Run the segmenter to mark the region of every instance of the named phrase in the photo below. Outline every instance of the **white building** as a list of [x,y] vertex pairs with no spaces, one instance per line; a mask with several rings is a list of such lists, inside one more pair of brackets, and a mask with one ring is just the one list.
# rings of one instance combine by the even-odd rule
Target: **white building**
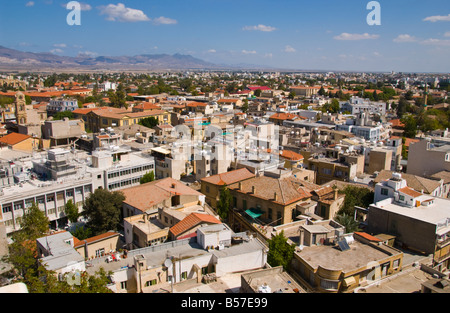
[[0,222],[4,223],[7,234],[20,229],[20,222],[27,208],[36,203],[49,219],[51,229],[62,229],[68,222],[64,212],[66,203],[70,200],[82,211],[84,202],[90,194],[99,188],[115,191],[140,184],[140,179],[147,173],[155,169],[154,159],[149,156],[145,156],[140,153],[131,153],[131,150],[123,149],[96,151],[89,157],[85,151],[57,149],[50,150],[45,154],[37,154],[29,161],[25,162],[22,172],[23,179],[14,181],[14,184],[6,185],[0,190],[0,205],[1,209]]
[[73,111],[79,108],[78,105],[78,101],[75,99],[52,99],[47,106],[47,110],[48,114],[55,114],[59,112],[69,111]]
[[375,102],[365,99],[353,96],[349,101],[340,101],[340,107],[341,111],[349,111],[353,115],[358,114],[362,112],[368,112],[366,113],[385,115],[386,113],[387,106],[385,102]]

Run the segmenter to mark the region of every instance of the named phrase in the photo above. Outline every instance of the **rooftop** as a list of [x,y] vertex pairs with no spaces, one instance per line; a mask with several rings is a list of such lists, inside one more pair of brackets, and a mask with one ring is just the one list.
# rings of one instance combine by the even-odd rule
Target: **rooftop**
[[390,198],[379,202],[373,205],[384,210],[389,211],[393,213],[401,215],[415,219],[438,225],[438,224],[445,223],[450,217],[450,199],[434,198],[434,203],[428,206],[422,205],[415,207],[403,206],[398,204],[394,202]]
[[350,246],[350,250],[342,251],[336,246],[330,246],[326,245],[316,246],[304,247],[302,251],[298,253],[312,268],[317,269],[319,266],[331,270],[341,270],[345,272],[349,272],[367,266],[368,263],[374,261],[378,261],[388,257],[393,253],[395,254],[400,253],[398,250],[385,246],[386,251],[381,250],[369,245],[359,242],[355,240]]
[[255,174],[251,173],[248,169],[244,168],[240,169],[239,169],[228,172],[215,175],[203,178],[201,180],[212,184],[219,185],[228,185],[247,179],[254,177],[255,177]]

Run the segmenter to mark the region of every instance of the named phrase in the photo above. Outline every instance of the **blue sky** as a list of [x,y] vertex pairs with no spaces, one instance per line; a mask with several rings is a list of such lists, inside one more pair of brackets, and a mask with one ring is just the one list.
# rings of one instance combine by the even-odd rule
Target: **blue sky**
[[450,72],[450,8],[448,0],[378,0],[381,7],[381,25],[369,26],[366,19],[370,11],[366,7],[370,0],[318,0],[314,1],[294,0],[271,1],[267,0],[123,0],[82,0],[81,26],[69,26],[65,20],[70,11],[65,8],[66,0],[0,0],[0,45],[24,51],[39,52],[50,52],[61,55],[75,56],[82,53],[92,55],[131,55],[165,53],[171,54],[178,53],[186,54],[219,64],[251,64],[292,69],[369,71]]

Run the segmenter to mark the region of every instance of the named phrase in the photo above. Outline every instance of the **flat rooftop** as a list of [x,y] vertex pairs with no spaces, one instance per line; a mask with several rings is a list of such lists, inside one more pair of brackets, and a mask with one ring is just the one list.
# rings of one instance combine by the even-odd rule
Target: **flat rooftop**
[[427,206],[422,205],[418,207],[413,207],[403,206],[396,203],[391,203],[383,201],[378,202],[375,206],[381,209],[400,215],[419,220],[433,224],[445,223],[447,219],[450,219],[450,199],[437,198],[430,196],[423,199],[434,199],[434,204]]
[[345,251],[341,251],[338,246],[330,246],[326,245],[306,247],[300,252],[297,252],[299,256],[303,258],[306,262],[316,269],[320,266],[330,270],[340,270],[347,272],[366,266],[369,262],[381,260],[390,256],[390,252],[394,254],[401,253],[396,250],[386,246],[382,246],[386,249],[386,253],[369,245],[356,241],[354,241],[350,246],[350,250]]
[[282,267],[276,268],[263,269],[254,271],[242,274],[242,278],[247,282],[254,291],[258,291],[259,287],[264,286],[268,286],[271,293],[275,292],[284,293],[296,293],[295,289],[300,293],[305,293],[306,291],[301,288],[301,287],[290,275],[283,271]]

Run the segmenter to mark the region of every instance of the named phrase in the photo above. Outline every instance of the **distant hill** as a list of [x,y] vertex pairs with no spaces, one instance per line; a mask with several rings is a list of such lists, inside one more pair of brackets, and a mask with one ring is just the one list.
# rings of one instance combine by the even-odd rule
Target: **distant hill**
[[0,46],[0,70],[25,70],[29,71],[36,70],[61,70],[65,69],[94,70],[158,70],[211,69],[219,69],[223,68],[222,66],[207,62],[189,55],[175,54],[173,55],[163,54],[128,56],[100,56],[94,57],[86,55],[80,55],[76,57],[61,56],[50,53],[42,53],[24,52]]

